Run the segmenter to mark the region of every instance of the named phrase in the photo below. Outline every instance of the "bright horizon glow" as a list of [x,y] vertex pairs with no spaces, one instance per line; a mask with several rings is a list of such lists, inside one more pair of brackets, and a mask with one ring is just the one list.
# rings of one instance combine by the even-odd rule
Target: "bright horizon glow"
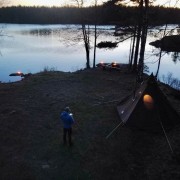
[[[48,7],[56,6],[60,6],[75,5],[75,3],[73,3],[73,0],[10,0],[9,6],[17,6],[21,5],[22,6],[50,6]],[[162,5],[166,7],[176,7],[180,8],[180,0],[179,1],[175,0],[155,0],[157,1],[153,4],[157,6],[162,6]],[[84,5],[86,6],[90,6],[94,5],[94,1],[96,0],[84,0]],[[105,2],[109,0],[97,0],[98,4],[103,4],[101,3]],[[129,0],[128,1],[129,3]]]
[[[25,6],[50,6],[48,7],[57,6],[61,6],[76,5],[76,2],[73,2],[73,0],[10,0],[9,6],[19,6],[17,5]],[[84,4],[85,6],[89,6],[93,5],[94,0],[84,0]],[[98,0],[98,4],[102,4],[102,2],[108,1],[106,0]]]
[[179,1],[175,0],[156,0],[155,5],[162,5],[168,7],[175,7],[180,8],[180,0]]
[[[153,4],[154,6],[158,6],[171,7],[180,8],[180,0],[153,0]],[[130,3],[129,4],[130,0],[124,0],[125,4],[128,5],[134,5],[134,3]],[[121,4],[123,4],[122,2]]]

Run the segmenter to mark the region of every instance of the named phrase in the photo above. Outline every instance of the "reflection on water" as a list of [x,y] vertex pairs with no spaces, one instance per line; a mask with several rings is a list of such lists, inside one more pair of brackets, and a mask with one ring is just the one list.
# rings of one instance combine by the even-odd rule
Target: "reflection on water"
[[[0,49],[1,53],[0,62],[0,81],[4,82],[15,81],[17,77],[9,77],[9,74],[19,71],[26,73],[35,73],[41,71],[46,67],[53,68],[60,71],[70,71],[72,72],[80,69],[85,68],[86,62],[85,51],[82,39],[81,26],[69,25],[24,25],[8,24],[6,25],[2,24],[3,34],[0,38]],[[129,59],[130,39],[129,39],[121,43],[118,43],[118,47],[112,50],[102,49],[97,49],[97,56],[96,64],[102,61],[107,62],[128,63]],[[180,78],[180,60],[179,53],[165,53],[162,58],[159,73],[160,77],[169,73],[173,73],[173,77]],[[152,29],[148,36],[145,57],[145,63],[149,68],[149,73],[153,72],[155,74],[157,70],[158,62],[158,54],[159,50],[149,45],[149,42],[156,40],[155,32],[160,31],[156,36],[160,37],[161,30]],[[112,36],[115,26],[98,26],[98,36],[97,43],[104,41],[115,41],[119,40],[117,36]],[[91,44],[93,45],[94,36],[93,26],[90,26],[91,39]],[[93,52],[90,57],[92,64],[93,58]],[[174,31],[173,33],[178,33]]]
[[177,61],[180,61],[180,52],[174,52],[171,54],[172,60],[174,63],[177,63]]
[[50,29],[38,29],[40,30],[36,29],[34,30],[30,30],[29,33],[33,35],[42,36],[47,36],[51,35],[53,31]]

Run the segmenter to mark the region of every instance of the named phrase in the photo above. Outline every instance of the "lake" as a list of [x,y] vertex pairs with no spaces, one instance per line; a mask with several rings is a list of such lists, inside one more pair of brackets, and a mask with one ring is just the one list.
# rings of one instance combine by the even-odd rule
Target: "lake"
[[[45,69],[69,72],[73,72],[82,69],[86,67],[86,58],[85,49],[83,45],[82,36],[80,26],[74,25],[38,25],[0,24],[1,28],[0,45],[0,82],[11,82],[20,80],[20,77],[12,77],[8,75],[19,71],[26,73],[36,73],[44,70]],[[97,49],[96,64],[102,61],[107,62],[128,63],[129,59],[130,45],[131,39],[130,39],[118,44],[118,47],[114,49]],[[158,64],[158,54],[159,50],[149,45],[149,42],[156,40],[161,36],[158,30],[159,28],[150,29],[148,35],[145,56],[145,63],[149,68],[148,74],[156,73]],[[164,53],[161,62],[159,73],[159,78],[161,79],[163,75],[166,76],[170,73],[172,73],[174,78],[180,78],[180,58],[173,62],[173,53]],[[118,37],[112,36],[115,26],[98,26],[98,37],[97,42],[106,41],[116,41]],[[93,26],[91,26],[91,42],[92,48],[90,53],[91,65],[93,60]],[[176,25],[170,25],[168,28],[174,27]]]

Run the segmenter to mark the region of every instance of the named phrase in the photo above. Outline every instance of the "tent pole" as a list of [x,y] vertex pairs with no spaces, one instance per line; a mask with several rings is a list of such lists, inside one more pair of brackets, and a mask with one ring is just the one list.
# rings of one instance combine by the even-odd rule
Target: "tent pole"
[[169,146],[172,153],[173,154],[174,154],[173,150],[167,135],[163,126],[162,122],[160,120],[161,126],[162,128],[167,141]]
[[113,133],[123,122],[122,120],[122,122],[118,124],[119,125],[115,127],[106,137],[107,140]]

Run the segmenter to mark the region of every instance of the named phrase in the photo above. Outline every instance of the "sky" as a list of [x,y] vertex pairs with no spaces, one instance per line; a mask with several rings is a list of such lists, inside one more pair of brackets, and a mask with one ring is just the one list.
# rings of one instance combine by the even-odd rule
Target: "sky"
[[[11,0],[11,4],[15,5],[30,6],[58,6],[71,5],[73,4],[73,0]],[[93,5],[94,0],[84,0],[85,3],[86,1],[86,5]],[[108,0],[98,0],[99,3],[103,3],[101,2],[106,1]]]
[[[12,5],[19,6],[17,5],[26,6],[59,6],[72,5],[72,1],[74,0],[10,0],[11,3],[8,5]],[[179,1],[177,0],[156,0],[156,5],[165,5],[169,7],[170,6],[174,7],[176,4],[176,7],[180,8],[180,0]],[[96,0],[84,0],[84,3],[85,1],[87,6],[89,5],[93,5],[93,2]],[[105,2],[109,0],[97,0],[99,4],[100,3]],[[176,1],[178,1],[177,5],[176,2]]]

